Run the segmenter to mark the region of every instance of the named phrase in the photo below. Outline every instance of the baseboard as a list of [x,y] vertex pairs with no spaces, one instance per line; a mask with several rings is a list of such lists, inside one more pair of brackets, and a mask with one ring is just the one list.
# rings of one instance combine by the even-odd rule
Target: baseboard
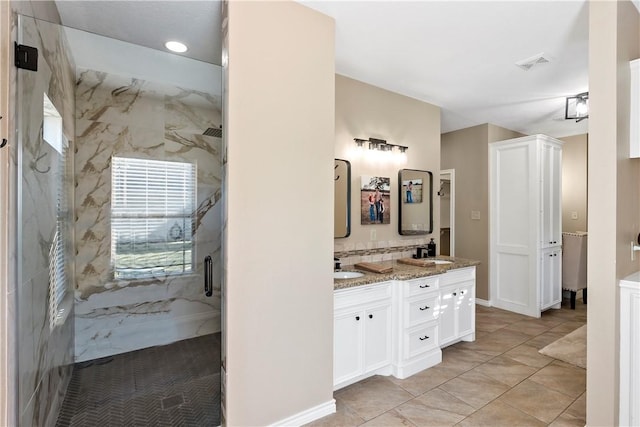
[[399,379],[405,379],[419,372],[434,366],[442,362],[442,352],[440,347],[438,347],[426,355],[421,356],[415,360],[401,365],[392,365],[392,375]]
[[475,298],[475,300],[476,304],[481,306],[488,307],[492,307],[492,305],[491,301],[488,301],[483,299]]
[[[208,334],[220,332],[221,320],[219,310],[201,313],[172,317],[159,320],[149,316],[150,320],[134,324],[130,324],[108,330],[90,330],[83,334],[77,332],[80,328],[76,325],[75,363],[82,362],[151,347],[169,344],[175,342]],[[94,336],[83,336],[87,333],[92,333]]]
[[330,415],[336,412],[336,406],[335,399],[332,399],[327,402],[301,412],[272,424],[272,426],[301,426],[328,415]]

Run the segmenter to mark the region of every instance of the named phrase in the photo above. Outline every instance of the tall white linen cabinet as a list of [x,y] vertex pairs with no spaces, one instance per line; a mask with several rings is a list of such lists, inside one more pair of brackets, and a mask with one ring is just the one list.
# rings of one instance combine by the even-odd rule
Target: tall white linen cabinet
[[561,196],[562,182],[562,142],[545,135],[535,135],[491,143],[489,147],[489,170],[490,250],[489,263],[490,299],[492,306],[534,317],[540,317],[542,311],[551,308],[560,308],[562,297],[562,200]]

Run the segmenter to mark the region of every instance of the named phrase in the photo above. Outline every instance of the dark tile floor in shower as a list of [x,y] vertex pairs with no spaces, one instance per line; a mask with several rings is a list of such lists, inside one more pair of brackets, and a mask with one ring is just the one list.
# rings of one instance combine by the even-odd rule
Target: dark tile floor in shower
[[169,345],[150,348],[76,364],[57,423],[57,427],[68,426],[216,426],[220,424],[220,332],[174,343]]

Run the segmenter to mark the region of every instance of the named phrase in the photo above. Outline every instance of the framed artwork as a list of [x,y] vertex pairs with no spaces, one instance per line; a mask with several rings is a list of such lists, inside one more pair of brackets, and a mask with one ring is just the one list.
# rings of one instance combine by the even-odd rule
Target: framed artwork
[[402,181],[402,195],[401,195],[403,203],[422,203],[423,199],[423,183],[422,179],[417,178],[419,179],[405,180]]
[[386,177],[362,176],[361,179],[361,224],[365,225],[370,224],[390,224],[390,217],[391,213],[390,204],[390,178]]

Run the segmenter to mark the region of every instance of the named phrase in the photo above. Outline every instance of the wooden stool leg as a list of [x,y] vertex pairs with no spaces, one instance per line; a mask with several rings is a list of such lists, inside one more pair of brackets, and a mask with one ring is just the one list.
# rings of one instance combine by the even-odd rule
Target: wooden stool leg
[[582,290],[583,296],[583,303],[586,304],[587,302],[587,288],[585,288]]
[[570,291],[570,299],[571,309],[574,310],[575,310],[576,298],[576,291]]

